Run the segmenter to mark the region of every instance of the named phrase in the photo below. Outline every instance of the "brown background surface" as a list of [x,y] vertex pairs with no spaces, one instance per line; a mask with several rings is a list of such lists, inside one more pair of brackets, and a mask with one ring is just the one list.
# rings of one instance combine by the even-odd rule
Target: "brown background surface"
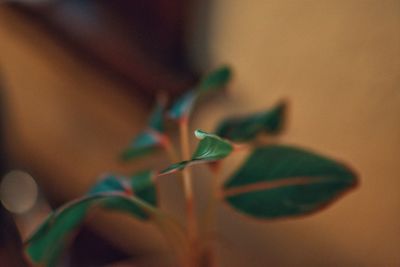
[[[228,243],[219,249],[225,266],[297,266],[400,266],[400,178],[400,1],[379,1],[306,1],[276,0],[264,1],[216,0],[199,10],[191,39],[193,62],[201,68],[206,69],[221,63],[229,63],[233,66],[236,76],[227,102],[212,101],[196,118],[193,125],[209,131],[224,114],[259,110],[271,105],[283,97],[289,99],[291,105],[289,126],[281,141],[310,148],[350,163],[360,174],[362,184],[359,188],[322,213],[301,219],[266,222],[249,221],[222,207],[219,226]],[[145,121],[146,107],[123,94],[122,86],[81,63],[55,44],[33,26],[2,10],[0,14],[0,68],[5,81],[10,123],[8,128],[11,151],[25,150],[13,157],[28,164],[38,173],[59,173],[57,179],[43,179],[38,181],[53,198],[62,201],[82,193],[102,170],[121,170],[128,168],[116,164],[113,158]],[[121,225],[118,232],[108,235],[129,249],[126,240],[148,241],[143,230],[126,235]],[[170,200],[169,206],[179,210],[176,200]],[[132,221],[123,223],[127,229]]]

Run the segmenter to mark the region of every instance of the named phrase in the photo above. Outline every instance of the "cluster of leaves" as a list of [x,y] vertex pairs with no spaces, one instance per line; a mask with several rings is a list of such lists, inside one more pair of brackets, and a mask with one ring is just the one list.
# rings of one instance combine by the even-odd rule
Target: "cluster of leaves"
[[[143,221],[156,217],[162,212],[157,208],[156,187],[156,180],[163,176],[180,171],[194,164],[208,164],[218,162],[235,152],[238,144],[247,144],[251,151],[248,157],[235,173],[223,183],[219,191],[220,199],[239,212],[260,219],[267,219],[303,215],[317,211],[336,200],[342,194],[355,186],[357,182],[356,176],[348,167],[331,159],[303,149],[280,144],[254,145],[253,140],[260,135],[276,135],[281,133],[285,124],[286,104],[282,102],[272,108],[258,113],[225,119],[218,125],[213,134],[196,129],[195,136],[200,140],[191,158],[175,163],[160,171],[145,171],[128,177],[110,174],[105,176],[83,197],[65,205],[54,211],[26,243],[26,250],[33,262],[46,266],[54,266],[62,251],[71,237],[71,233],[75,231],[94,207],[99,207],[128,213]],[[151,115],[147,128],[135,138],[130,146],[122,154],[123,160],[131,160],[168,147],[171,143],[164,126],[167,120],[182,123],[186,123],[198,99],[217,92],[226,87],[231,77],[231,70],[225,65],[208,75],[195,87],[180,98],[167,109],[164,104],[158,104]]]

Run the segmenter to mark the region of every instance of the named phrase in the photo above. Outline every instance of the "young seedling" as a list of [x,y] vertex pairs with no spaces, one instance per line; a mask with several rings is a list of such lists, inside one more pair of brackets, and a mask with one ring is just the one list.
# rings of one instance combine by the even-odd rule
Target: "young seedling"
[[[199,99],[220,91],[226,87],[231,78],[230,67],[224,66],[212,72],[195,87],[183,95],[167,109],[164,101],[159,101],[150,117],[147,128],[135,138],[130,146],[123,152],[122,157],[126,161],[164,150],[172,162],[170,166],[156,170],[146,170],[133,175],[123,175],[109,174],[102,177],[86,195],[55,210],[26,243],[26,251],[34,266],[55,267],[63,251],[71,241],[72,235],[80,226],[89,212],[98,207],[127,213],[140,220],[154,223],[162,232],[171,246],[171,251],[176,259],[176,266],[189,267],[216,266],[213,257],[212,246],[207,246],[203,235],[199,230],[200,226],[207,227],[215,222],[216,205],[220,202],[224,202],[234,210],[244,215],[260,219],[271,219],[304,215],[318,211],[334,201],[357,184],[357,177],[348,167],[336,161],[301,148],[278,144],[264,144],[254,141],[261,135],[278,135],[285,125],[286,105],[284,101],[272,108],[262,112],[223,120],[212,134],[197,129],[194,134],[199,140],[196,149],[191,153],[190,142],[189,123],[192,110]],[[182,178],[182,186],[185,197],[187,218],[184,227],[173,217],[158,208],[157,191],[157,179],[167,179],[171,173],[179,173]],[[191,172],[190,167],[197,164],[208,164],[213,180],[213,187],[205,220],[199,220],[195,213]],[[220,181],[222,160],[240,150],[244,147],[251,152],[242,165],[221,186]],[[180,154],[167,134],[164,127],[166,122],[178,124],[180,134]]]

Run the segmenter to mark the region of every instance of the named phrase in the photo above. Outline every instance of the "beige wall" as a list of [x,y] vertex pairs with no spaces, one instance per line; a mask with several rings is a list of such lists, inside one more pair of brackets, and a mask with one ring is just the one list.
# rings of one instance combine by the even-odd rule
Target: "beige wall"
[[[200,14],[196,25],[205,25],[194,34],[196,42],[192,46],[197,64],[205,68],[228,62],[234,67],[236,75],[235,83],[231,90],[230,100],[226,104],[212,103],[205,113],[213,114],[210,119],[199,119],[197,125],[210,130],[217,120],[225,114],[259,110],[271,105],[283,97],[290,100],[291,106],[289,127],[281,141],[311,148],[350,163],[360,174],[362,186],[322,213],[301,219],[267,223],[247,221],[223,208],[220,225],[225,236],[234,242],[229,246],[231,250],[223,249],[227,266],[266,266],[266,262],[270,262],[270,266],[400,266],[400,45],[400,1],[370,1],[270,0],[266,1],[216,0],[210,4],[211,12]],[[207,39],[200,38],[208,35]]]

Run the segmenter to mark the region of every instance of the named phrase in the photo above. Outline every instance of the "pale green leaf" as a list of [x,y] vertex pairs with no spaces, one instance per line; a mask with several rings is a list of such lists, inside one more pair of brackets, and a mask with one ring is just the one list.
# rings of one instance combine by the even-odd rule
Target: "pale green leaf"
[[228,141],[219,137],[219,136],[205,132],[200,130],[196,130],[195,135],[200,139],[201,139],[197,147],[190,160],[184,161],[177,163],[173,164],[160,172],[161,175],[166,174],[172,173],[176,171],[181,170],[191,165],[204,163],[216,161],[224,158],[228,156],[233,150],[232,144]]

